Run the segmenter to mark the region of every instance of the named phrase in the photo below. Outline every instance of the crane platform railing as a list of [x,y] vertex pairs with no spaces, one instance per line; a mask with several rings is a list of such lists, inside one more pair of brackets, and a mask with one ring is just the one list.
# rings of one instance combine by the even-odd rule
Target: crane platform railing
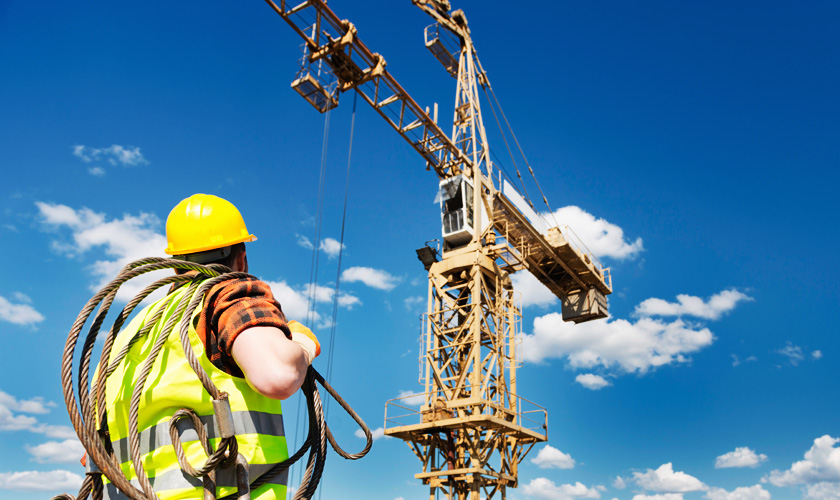
[[[436,432],[434,428],[457,428],[468,422],[492,417],[496,428],[506,428],[510,431],[533,437],[539,436],[545,438],[547,434],[547,412],[545,408],[523,397],[508,392],[504,394],[510,402],[508,406],[495,401],[469,397],[450,400],[446,400],[439,391],[408,395],[386,401],[385,416],[385,431],[387,435],[404,431],[413,431],[427,429],[431,432]],[[421,399],[425,402],[418,407],[414,402]],[[465,386],[465,390],[472,389],[472,386]]]

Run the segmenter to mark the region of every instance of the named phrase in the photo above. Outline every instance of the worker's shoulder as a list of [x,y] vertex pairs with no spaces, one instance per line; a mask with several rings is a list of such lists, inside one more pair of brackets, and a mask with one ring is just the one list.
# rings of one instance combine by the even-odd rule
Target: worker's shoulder
[[243,297],[261,297],[274,298],[269,284],[251,275],[241,277],[233,278],[221,282],[215,285],[210,290],[208,295],[212,296]]

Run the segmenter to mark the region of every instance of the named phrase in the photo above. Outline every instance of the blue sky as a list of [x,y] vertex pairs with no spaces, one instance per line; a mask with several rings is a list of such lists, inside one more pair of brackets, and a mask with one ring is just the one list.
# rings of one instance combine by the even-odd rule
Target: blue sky
[[[502,2],[454,1],[466,12],[483,65],[557,217],[574,228],[612,269],[611,319],[574,326],[558,322],[559,306],[523,276],[517,279],[523,294],[523,367],[518,371],[520,394],[549,410],[549,441],[533,450],[520,466],[520,487],[508,493],[512,499],[840,499],[837,311],[839,302],[836,230],[840,116],[837,5],[831,2],[707,2],[693,6],[670,2],[532,2],[521,8]],[[0,332],[7,356],[0,373],[0,497],[35,499],[76,489],[82,471],[59,385],[59,362],[68,329],[90,294],[128,258],[163,254],[163,223],[172,205],[194,192],[214,193],[236,203],[259,240],[248,247],[252,272],[271,283],[289,317],[305,321],[325,119],[288,87],[298,67],[300,39],[261,2],[44,2],[0,1],[0,144],[3,271],[0,283]],[[381,427],[385,400],[423,390],[417,383],[419,316],[425,309],[426,275],[413,250],[440,235],[436,179],[405,141],[360,101],[357,108],[332,383],[374,429]],[[440,103],[442,124],[451,115],[455,84],[423,46],[422,29],[431,21],[409,1],[330,2],[337,15],[352,20],[367,45],[384,56],[391,74],[424,106]],[[424,498],[428,490],[413,478],[421,464],[402,442],[382,437],[361,463],[329,456],[321,495],[388,500]],[[353,96],[347,93],[330,116],[322,239],[326,242],[319,263],[315,332],[329,344],[332,288],[335,283]],[[337,436],[350,449],[364,444],[334,405],[329,418]],[[486,108],[491,147],[507,169],[512,165]],[[296,428],[297,398],[286,404],[288,434]],[[327,352],[314,364],[325,373]]]

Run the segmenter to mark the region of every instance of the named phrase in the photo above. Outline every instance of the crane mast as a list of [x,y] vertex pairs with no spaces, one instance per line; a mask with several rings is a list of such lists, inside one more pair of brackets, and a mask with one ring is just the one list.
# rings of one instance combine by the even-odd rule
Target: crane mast
[[307,0],[296,5],[265,0],[304,39],[302,66],[291,86],[321,113],[336,107],[341,93],[354,89],[421,155],[438,177],[442,228],[441,254],[426,245],[417,252],[429,274],[428,307],[423,323],[421,362],[422,404],[418,410],[401,398],[386,403],[385,434],[404,440],[422,462],[422,471],[414,476],[430,487],[430,499],[471,500],[506,498],[506,487],[517,487],[519,463],[536,443],[547,441],[547,411],[518,395],[516,380],[517,359],[516,348],[522,319],[509,274],[526,269],[561,299],[564,320],[578,322],[607,317],[607,295],[613,290],[609,273],[567,227],[548,227],[508,182],[495,178],[480,107],[479,86],[489,85],[474,48],[464,12],[451,10],[447,0],[411,0],[437,22],[426,29],[426,46],[457,81],[453,128],[449,137],[386,70],[385,58],[364,46],[351,22],[339,19],[323,0]]

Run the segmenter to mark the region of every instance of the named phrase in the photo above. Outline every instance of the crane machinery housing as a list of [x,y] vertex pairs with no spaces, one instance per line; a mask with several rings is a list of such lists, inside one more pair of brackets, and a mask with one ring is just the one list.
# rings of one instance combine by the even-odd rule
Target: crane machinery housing
[[514,294],[510,273],[527,270],[562,301],[562,319],[576,323],[607,317],[607,296],[612,290],[611,274],[565,225],[550,227],[493,165],[481,112],[479,88],[492,89],[478,58],[464,12],[451,9],[448,0],[411,0],[436,21],[425,30],[425,45],[457,83],[452,132],[448,136],[437,124],[437,108],[431,117],[387,71],[385,59],[363,44],[353,23],[339,18],[322,0],[307,0],[293,5],[283,1],[264,0],[304,39],[302,66],[291,86],[322,114],[337,106],[340,94],[353,89],[418,152],[439,178],[442,249],[423,247],[416,252],[428,272],[428,309],[424,316],[421,355],[421,382],[425,387],[422,406],[416,410],[400,398],[386,402],[385,434],[404,440],[422,462],[422,471],[414,476],[430,487],[430,500],[441,494],[447,499],[474,500],[506,497],[506,487],[517,487],[519,463],[536,443],[547,441],[547,411],[519,395],[516,380],[517,357],[516,350],[522,315]]

